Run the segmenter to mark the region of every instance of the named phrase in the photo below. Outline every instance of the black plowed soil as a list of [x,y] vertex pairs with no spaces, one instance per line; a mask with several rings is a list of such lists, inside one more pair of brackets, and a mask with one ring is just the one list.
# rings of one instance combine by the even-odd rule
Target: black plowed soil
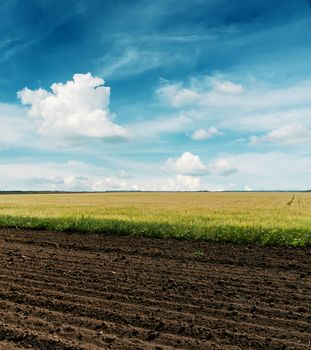
[[311,349],[311,248],[300,249],[239,246],[228,244],[97,235],[66,234],[49,232],[35,232],[19,230],[0,230],[0,349],[155,349]]

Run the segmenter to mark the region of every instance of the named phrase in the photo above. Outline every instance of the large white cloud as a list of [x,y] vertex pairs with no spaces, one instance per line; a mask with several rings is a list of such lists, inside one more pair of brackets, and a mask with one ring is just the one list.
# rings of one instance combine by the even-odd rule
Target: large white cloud
[[165,168],[170,171],[176,172],[176,173],[184,175],[196,176],[215,175],[227,176],[234,173],[238,172],[238,169],[228,160],[224,158],[219,158],[215,160],[207,165],[203,163],[198,155],[195,155],[190,152],[185,152],[179,157],[175,159],[171,158],[167,160]]
[[186,152],[181,155],[181,157],[174,159],[171,158],[167,160],[166,164],[166,168],[169,170],[185,175],[206,175],[209,171],[208,167],[203,164],[199,156],[195,155],[190,152]]
[[72,81],[68,81],[64,84],[60,83],[54,83],[51,87],[51,92],[43,89],[32,90],[25,88],[18,92],[18,96],[24,105],[30,105],[29,116],[34,119],[37,125],[39,133],[43,135],[58,138],[86,138],[109,139],[123,139],[129,137],[129,132],[124,128],[113,122],[109,111],[110,93],[110,88],[104,86],[104,80],[98,77],[94,77],[89,73],[85,74],[75,74]]

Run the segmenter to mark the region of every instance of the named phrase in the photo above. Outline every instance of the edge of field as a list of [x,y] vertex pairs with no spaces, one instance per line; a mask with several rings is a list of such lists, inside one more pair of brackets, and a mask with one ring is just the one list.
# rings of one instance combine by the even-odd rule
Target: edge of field
[[143,236],[159,238],[198,239],[212,241],[219,241],[237,243],[286,246],[298,246],[302,247],[311,245],[311,230],[301,228],[270,228],[258,226],[210,225],[199,227],[195,225],[173,224],[165,222],[148,222],[120,220],[97,219],[90,217],[52,217],[32,217],[18,216],[0,215],[0,228],[15,228],[37,230],[46,230],[64,232],[128,235]]

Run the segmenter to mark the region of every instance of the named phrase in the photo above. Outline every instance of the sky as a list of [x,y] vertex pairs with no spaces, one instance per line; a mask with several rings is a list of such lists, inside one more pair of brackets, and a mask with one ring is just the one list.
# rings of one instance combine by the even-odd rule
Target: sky
[[311,1],[305,0],[156,0],[106,0],[0,0],[0,190],[39,190],[82,191],[133,190],[193,191],[200,190],[311,190]]

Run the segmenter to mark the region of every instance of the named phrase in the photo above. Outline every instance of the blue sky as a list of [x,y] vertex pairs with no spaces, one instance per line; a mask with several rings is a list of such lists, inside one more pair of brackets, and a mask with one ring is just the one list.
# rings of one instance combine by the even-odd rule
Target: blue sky
[[67,0],[60,1],[40,0],[1,0],[0,5],[0,190],[121,190],[125,189],[162,190],[262,190],[311,189],[311,39],[310,34],[311,2],[306,0],[251,0],[192,0],[127,1]]

